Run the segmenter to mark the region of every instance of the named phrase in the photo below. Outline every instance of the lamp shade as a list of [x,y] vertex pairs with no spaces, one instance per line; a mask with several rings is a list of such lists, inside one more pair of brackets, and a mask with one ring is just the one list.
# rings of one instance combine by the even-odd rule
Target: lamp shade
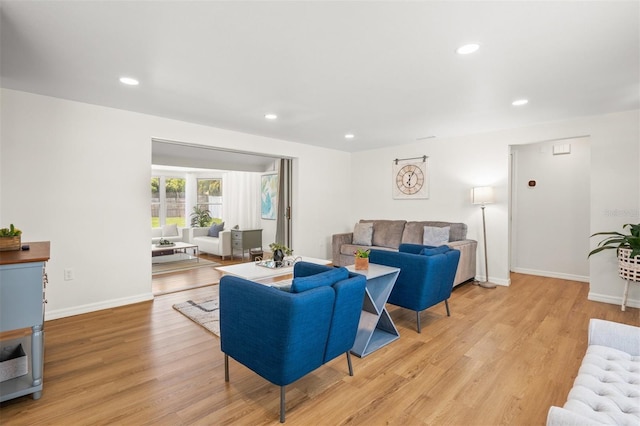
[[481,205],[492,203],[494,202],[494,191],[493,187],[487,186],[483,187],[477,187],[473,188],[471,196],[472,200],[472,204],[483,204]]

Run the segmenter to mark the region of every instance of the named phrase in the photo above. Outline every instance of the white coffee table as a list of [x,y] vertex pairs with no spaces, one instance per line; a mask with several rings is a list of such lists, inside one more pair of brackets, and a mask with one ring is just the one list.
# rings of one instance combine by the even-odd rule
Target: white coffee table
[[[247,262],[249,263],[244,263],[214,268],[224,274],[232,275],[253,281],[285,275],[293,273],[293,265],[276,268],[268,268],[263,266],[259,266],[256,262]],[[328,265],[332,263],[332,260],[321,259],[303,256],[295,256],[301,261],[324,265]]]
[[[198,245],[180,242],[176,242],[170,246],[159,246],[155,244],[151,244],[152,259],[152,263],[163,263],[187,260],[195,260],[199,263],[198,250]],[[187,249],[192,249],[192,254],[187,253]]]

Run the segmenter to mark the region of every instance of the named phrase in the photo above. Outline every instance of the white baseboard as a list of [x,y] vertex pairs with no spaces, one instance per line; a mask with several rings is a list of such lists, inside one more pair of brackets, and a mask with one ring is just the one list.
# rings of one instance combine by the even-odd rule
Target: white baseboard
[[528,269],[524,268],[511,268],[512,272],[525,274],[532,275],[548,277],[581,282],[589,282],[589,276],[583,276],[553,272],[537,270]]
[[[619,296],[614,296],[589,292],[588,296],[588,300],[606,303],[612,304],[616,305],[621,306],[622,302],[622,296],[618,297]],[[640,308],[640,300],[628,298],[627,301],[626,306],[636,308]]]
[[49,311],[45,309],[45,321],[57,319],[101,310],[113,308],[146,301],[153,300],[154,296],[151,292],[125,298],[108,300],[95,303],[78,306],[70,308]]

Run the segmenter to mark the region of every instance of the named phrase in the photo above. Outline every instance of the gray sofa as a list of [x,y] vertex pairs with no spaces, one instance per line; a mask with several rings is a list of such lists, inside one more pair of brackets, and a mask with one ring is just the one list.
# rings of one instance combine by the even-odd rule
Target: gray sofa
[[423,244],[424,226],[437,227],[450,227],[448,246],[461,252],[460,260],[454,281],[454,286],[475,278],[477,241],[466,239],[467,225],[463,223],[455,223],[436,221],[375,220],[362,220],[358,223],[373,223],[372,246],[353,244],[353,232],[332,235],[332,254],[334,266],[343,266],[355,264],[354,253],[357,249],[376,249],[397,251],[401,243]]

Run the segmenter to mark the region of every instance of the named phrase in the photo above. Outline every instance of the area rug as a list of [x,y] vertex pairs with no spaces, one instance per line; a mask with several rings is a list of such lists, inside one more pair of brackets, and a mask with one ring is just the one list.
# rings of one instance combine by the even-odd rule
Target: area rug
[[204,301],[196,302],[189,300],[183,303],[173,305],[172,307],[193,321],[219,337],[220,336],[219,311],[218,286],[213,286],[212,291],[215,293]]
[[205,267],[213,267],[220,266],[219,263],[203,259],[199,259],[198,263],[194,260],[185,260],[172,262],[162,263],[152,263],[152,274],[154,275],[187,270],[200,268]]

